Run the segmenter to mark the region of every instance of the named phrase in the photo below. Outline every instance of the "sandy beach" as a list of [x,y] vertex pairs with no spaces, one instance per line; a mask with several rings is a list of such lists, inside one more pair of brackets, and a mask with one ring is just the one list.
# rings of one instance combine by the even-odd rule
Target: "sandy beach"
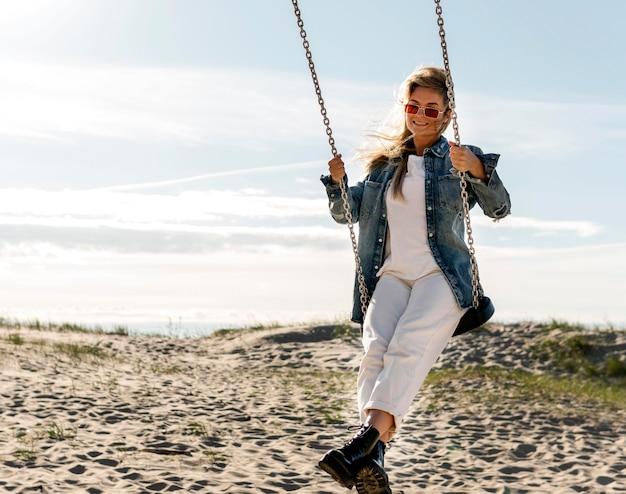
[[[0,329],[0,493],[152,493],[156,492],[211,493],[348,493],[316,466],[325,450],[342,445],[353,433],[350,428],[358,425],[354,387],[361,350],[358,338],[347,335],[347,327],[329,326],[249,329],[224,332],[210,337],[188,339],[55,330],[7,325]],[[415,402],[401,432],[387,449],[386,462],[393,493],[626,493],[626,409],[623,401],[603,398],[602,385],[582,376],[580,369],[562,368],[541,356],[539,349],[554,351],[555,342],[565,341],[571,333],[534,323],[493,324],[481,330],[452,340]],[[598,363],[613,354],[612,368],[619,370],[626,348],[625,331],[596,331],[592,356]]]

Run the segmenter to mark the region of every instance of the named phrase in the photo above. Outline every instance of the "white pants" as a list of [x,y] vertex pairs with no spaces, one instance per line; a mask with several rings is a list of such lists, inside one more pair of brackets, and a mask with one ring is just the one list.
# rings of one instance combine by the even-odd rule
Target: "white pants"
[[384,274],[378,282],[367,310],[363,328],[363,344],[365,352],[360,365],[358,380],[358,403],[362,424],[365,420],[370,409],[384,410],[395,417],[395,425],[390,432],[395,432],[400,426],[426,376],[447,344],[466,309],[461,309],[443,274],[438,270],[414,282],[401,280],[392,275]]

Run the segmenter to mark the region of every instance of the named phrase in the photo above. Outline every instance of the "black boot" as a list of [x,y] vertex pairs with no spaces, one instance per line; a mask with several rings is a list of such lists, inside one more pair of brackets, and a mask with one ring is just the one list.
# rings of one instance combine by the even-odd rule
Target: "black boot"
[[385,445],[382,441],[378,441],[375,447],[361,465],[355,477],[355,483],[358,494],[392,494],[389,484],[388,477],[384,469],[384,459]]
[[332,476],[339,484],[350,489],[354,486],[356,474],[360,467],[362,462],[375,447],[380,435],[378,431],[372,426],[362,425],[358,433],[341,448],[328,451],[318,463],[321,468]]

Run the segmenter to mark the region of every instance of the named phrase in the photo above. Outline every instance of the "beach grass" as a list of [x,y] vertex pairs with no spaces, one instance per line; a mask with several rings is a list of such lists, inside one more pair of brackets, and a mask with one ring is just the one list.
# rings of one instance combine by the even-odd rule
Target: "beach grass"
[[[548,371],[537,374],[529,370],[477,365],[460,368],[439,368],[431,370],[424,384],[433,388],[433,395],[437,395],[436,388],[450,382],[490,380],[498,382],[519,400],[540,400],[545,402],[563,399],[588,400],[614,408],[626,409],[626,361],[624,350],[606,351],[606,340],[623,329],[613,327],[590,329],[579,324],[554,319],[546,323],[533,323],[545,336],[527,343],[529,356],[544,364]],[[0,328],[9,332],[0,339],[10,345],[40,347],[47,345],[53,352],[75,359],[89,358],[104,359],[114,357],[98,342],[92,345],[67,342],[48,342],[37,339],[27,339],[20,334],[21,328],[41,331],[70,332],[129,336],[129,329],[121,325],[108,332],[98,327],[92,328],[71,323],[43,323],[37,319],[21,321],[0,317]],[[315,371],[295,369],[276,371],[276,375],[286,385],[302,388],[303,392],[319,409],[329,423],[339,420],[336,411],[346,406],[344,398],[325,406],[318,396],[321,387],[330,395],[347,395],[354,388],[354,371]],[[279,323],[250,325],[244,328],[228,328],[214,331],[207,338],[234,338],[243,334],[282,328]],[[349,341],[358,340],[358,332],[349,321],[332,321],[333,337]],[[155,374],[177,374],[181,372],[180,367],[161,362],[150,365],[149,370]],[[478,393],[481,400],[498,400],[497,396]],[[456,391],[470,395],[474,394],[471,385]],[[489,323],[479,330],[486,331],[495,323]]]
[[[0,490],[18,492],[41,485],[58,485],[63,489],[100,487],[92,492],[221,492],[237,484],[245,493],[257,485],[266,492],[331,492],[334,484],[315,469],[320,455],[353,434],[350,429],[359,423],[355,389],[362,348],[357,327],[345,321],[283,326],[275,324],[225,329],[205,337],[179,338],[179,323],[173,321],[168,336],[132,335],[125,329],[116,334],[78,325],[0,320],[0,363],[3,380],[0,438],[0,466],[10,474],[0,479]],[[544,323],[488,324],[472,334],[453,339],[430,372],[389,451],[394,492],[413,492],[417,486],[425,492],[485,492],[488,485],[504,486],[507,492],[562,492],[582,485],[586,492],[610,492],[626,478],[623,436],[626,419],[626,390],[624,368],[626,333],[618,328],[589,328],[556,320]]]
[[[430,388],[430,392],[435,398],[431,408],[436,408],[436,397],[439,391],[444,392],[450,382],[463,382],[463,386],[455,387],[454,392],[458,401],[465,400],[496,404],[505,396],[516,401],[528,403],[542,403],[547,407],[560,403],[573,403],[597,405],[614,409],[626,410],[626,384],[622,381],[615,382],[581,377],[574,379],[570,376],[548,374],[536,374],[518,369],[509,369],[494,367],[475,366],[462,369],[432,369],[424,384]],[[497,392],[485,392],[484,389],[497,389]],[[488,385],[496,384],[495,388]]]

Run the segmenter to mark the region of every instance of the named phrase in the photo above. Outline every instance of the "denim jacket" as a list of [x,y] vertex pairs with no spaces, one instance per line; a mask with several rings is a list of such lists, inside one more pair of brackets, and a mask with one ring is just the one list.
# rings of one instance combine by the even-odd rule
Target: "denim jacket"
[[[473,302],[471,269],[469,251],[464,239],[465,229],[460,182],[457,170],[453,169],[449,155],[449,145],[447,139],[442,136],[436,144],[424,151],[425,172],[426,220],[429,246],[436,261],[451,287],[461,308],[469,308]],[[398,164],[405,155],[373,170],[360,182],[347,190],[353,223],[359,223],[358,250],[368,295],[372,294],[378,280],[376,275],[384,260],[387,226],[386,193]],[[482,180],[467,176],[467,188],[470,208],[478,203],[486,215],[497,221],[510,213],[510,197],[495,170],[499,154],[484,154],[478,147],[466,146],[480,159],[485,168],[487,179]],[[337,223],[347,223],[339,184],[332,184],[331,176],[325,175],[320,178],[326,188],[331,216]],[[351,320],[358,323],[364,322],[357,276],[355,282]]]

